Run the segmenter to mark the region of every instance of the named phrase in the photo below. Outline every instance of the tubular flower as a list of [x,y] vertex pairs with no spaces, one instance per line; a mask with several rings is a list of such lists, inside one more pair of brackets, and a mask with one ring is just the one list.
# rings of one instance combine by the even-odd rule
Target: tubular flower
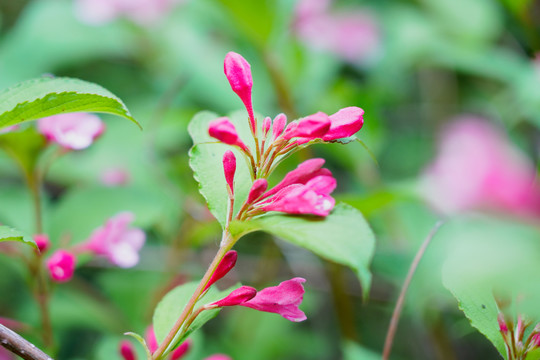
[[134,219],[134,215],[129,212],[122,212],[111,218],[106,222],[104,226],[94,230],[89,239],[81,245],[82,248],[93,252],[97,255],[105,256],[110,262],[120,267],[126,268],[135,266],[139,260],[139,251],[145,243],[146,235],[141,229],[128,227]]
[[52,279],[57,282],[65,282],[69,281],[72,277],[74,273],[76,262],[75,256],[71,253],[65,250],[57,250],[46,262],[47,268]]
[[306,142],[314,139],[321,138],[327,133],[330,128],[331,124],[331,120],[326,114],[322,112],[317,113],[301,119],[296,123],[292,123],[289,125],[295,124],[297,125],[291,128],[287,128],[283,136],[284,140],[288,140],[295,137],[308,139]]
[[357,107],[348,107],[340,110],[334,114],[329,116],[331,123],[329,130],[322,138],[325,141],[329,141],[352,136],[362,128],[363,124],[363,118],[364,110]]
[[120,344],[120,346],[119,350],[120,354],[124,360],[136,360],[137,358],[135,350],[133,345],[131,342],[127,340],[123,340]]
[[285,127],[287,120],[286,116],[284,114],[280,114],[275,117],[272,127],[273,137],[274,141],[275,140],[281,135]]
[[97,116],[86,113],[67,113],[43,118],[38,120],[37,125],[38,131],[46,137],[49,141],[54,142],[67,149],[76,150],[81,150],[89,147],[96,138],[103,133],[105,127],[102,121]]
[[250,300],[238,305],[251,308],[259,311],[275,313],[280,315],[286,319],[292,321],[297,322],[305,320],[306,316],[299,308],[299,306],[303,300],[304,290],[303,284],[306,280],[298,277],[280,283],[278,286],[266,288],[258,292],[256,296]]
[[229,150],[224,153],[223,160],[223,165],[225,177],[230,194],[234,194],[234,177],[236,170],[236,157],[232,151]]
[[230,52],[225,56],[224,67],[224,71],[232,89],[240,98],[247,110],[250,122],[250,127],[253,133],[255,132],[256,126],[255,118],[253,113],[252,98],[252,90],[253,82],[250,64],[239,54],[234,52]]
[[255,288],[247,286],[243,286],[239,288],[232,291],[229,295],[222,299],[207,305],[205,307],[209,309],[213,308],[240,305],[252,299],[256,296],[257,292]]

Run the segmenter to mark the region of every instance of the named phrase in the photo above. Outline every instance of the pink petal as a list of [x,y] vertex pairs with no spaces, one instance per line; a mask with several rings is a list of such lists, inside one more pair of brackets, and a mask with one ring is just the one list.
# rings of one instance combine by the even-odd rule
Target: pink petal
[[37,234],[35,235],[34,236],[34,240],[40,252],[40,253],[44,253],[49,247],[50,246],[50,242],[49,237],[45,234]]
[[304,289],[302,284],[306,280],[302,278],[293,278],[293,279],[285,281],[274,287],[269,287],[259,291],[254,298],[244,303],[240,304],[240,306],[245,306],[260,311],[275,313],[279,314],[289,320],[297,322],[305,320],[306,316],[298,307],[301,303],[303,299]]
[[190,349],[192,345],[192,341],[189,339],[187,339],[177,348],[172,352],[169,358],[169,360],[177,360],[183,357]]
[[273,138],[274,140],[278,138],[282,133],[284,129],[287,122],[287,118],[284,114],[280,114],[275,117],[275,118],[273,122],[272,131],[273,129]]
[[330,117],[322,112],[318,112],[318,113],[308,116],[299,120],[296,126],[290,129],[288,128],[285,132],[283,136],[284,140],[288,140],[295,137],[306,138],[310,139],[308,141],[315,139],[320,138],[327,133],[331,125]]
[[232,291],[229,295],[222,299],[212,303],[207,306],[212,307],[220,307],[233,306],[240,305],[252,299],[256,296],[257,292],[254,288],[247,286],[243,286],[239,288]]
[[158,349],[159,345],[156,338],[155,333],[153,329],[153,326],[148,326],[145,332],[144,338],[150,352],[153,353]]
[[224,153],[223,160],[223,165],[225,177],[226,181],[231,193],[234,194],[234,184],[233,186],[235,172],[236,170],[236,159],[234,153],[229,150]]
[[249,116],[251,129],[254,130],[256,127],[253,111],[252,100],[251,95],[253,83],[250,67],[250,64],[239,54],[234,52],[230,52],[225,56],[224,67],[224,71],[233,91],[238,95],[246,108]]
[[363,127],[363,118],[364,110],[357,107],[347,107],[330,116],[331,124],[329,131],[323,136],[323,140],[326,141],[349,137],[353,135]]
[[132,343],[126,340],[123,340],[120,344],[120,350],[119,348],[120,353],[124,360],[136,360],[137,358],[136,353],[134,347]]
[[266,191],[266,190],[268,186],[267,180],[265,179],[259,179],[255,180],[251,188],[248,196],[247,203],[252,203],[262,196],[261,195]]
[[64,282],[69,281],[72,277],[74,273],[75,268],[76,260],[75,256],[69,252],[65,250],[57,250],[46,262],[47,268],[52,279],[57,282]]
[[95,138],[97,138],[105,129],[103,122],[97,116],[86,113],[71,113],[56,115],[44,118],[38,120],[38,131],[44,135],[50,141],[55,142],[65,148],[75,150],[81,150],[91,145]]

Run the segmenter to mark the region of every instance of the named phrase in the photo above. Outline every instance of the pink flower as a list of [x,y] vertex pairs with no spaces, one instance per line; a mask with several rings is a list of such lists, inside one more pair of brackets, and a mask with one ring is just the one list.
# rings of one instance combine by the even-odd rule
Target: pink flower
[[120,344],[120,346],[119,350],[120,354],[124,360],[136,360],[137,358],[135,350],[133,345],[131,342],[127,340],[123,340]]
[[379,27],[375,19],[369,13],[355,9],[331,12],[328,8],[330,2],[326,0],[303,0],[298,2],[293,28],[299,39],[314,49],[331,52],[346,61],[354,63],[361,63],[374,57],[378,50],[380,42],[380,34]]
[[89,147],[96,138],[103,133],[105,127],[103,123],[97,116],[86,113],[69,113],[67,114],[61,114],[39,119],[37,123],[38,131],[44,135],[50,141],[55,142],[66,149],[79,150]]
[[215,354],[203,359],[206,360],[232,360],[232,358],[226,355],[222,354]]
[[233,152],[228,150],[224,153],[223,160],[223,165],[225,177],[227,183],[229,194],[234,194],[234,177],[236,169],[236,160],[235,156]]
[[331,121],[329,117],[325,113],[319,112],[318,113],[311,115],[301,119],[296,123],[290,123],[282,137],[286,140],[297,137],[300,138],[307,138],[306,142],[314,139],[321,138],[327,133],[331,125]]
[[252,98],[252,90],[253,82],[251,73],[250,64],[239,54],[234,52],[230,52],[225,56],[224,67],[224,71],[232,89],[240,98],[247,110],[250,121],[250,128],[254,134],[256,127],[255,118],[253,113]]
[[256,296],[257,292],[255,288],[247,286],[243,286],[239,288],[232,291],[229,295],[222,299],[207,305],[206,306],[207,309],[213,308],[240,305],[252,299]]
[[532,335],[531,342],[532,346],[536,348],[539,347],[540,347],[540,333],[539,333]]
[[446,213],[452,213],[474,209],[489,209],[513,213],[517,215],[540,216],[540,187],[536,179],[536,169],[527,157],[513,146],[502,131],[485,120],[469,116],[461,118],[447,126],[443,133],[436,159],[426,170],[422,178],[420,190],[427,200],[437,209]]
[[268,134],[272,124],[272,119],[269,117],[265,117],[264,121],[263,122],[263,137],[266,138],[267,134]]
[[331,123],[329,131],[321,138],[325,141],[329,141],[349,137],[353,135],[363,127],[363,118],[364,110],[357,107],[348,107],[340,110],[334,114],[329,116]]
[[209,135],[213,137],[226,144],[238,146],[247,152],[247,148],[246,146],[239,137],[235,127],[233,123],[226,117],[221,117],[209,123]]
[[188,353],[192,346],[192,342],[189,338],[182,343],[174,350],[172,352],[169,358],[169,360],[176,360],[181,359],[184,355]]
[[145,332],[144,338],[149,349],[151,353],[153,353],[158,349],[159,345],[156,338],[155,333],[153,329],[153,326],[148,326]]
[[214,272],[210,278],[207,284],[204,289],[205,290],[207,289],[216,282],[222,278],[235,266],[238,256],[236,251],[231,250],[226,253]]
[[275,118],[272,125],[273,137],[274,140],[278,138],[282,133],[285,127],[287,120],[286,116],[284,114],[280,114],[275,117]]
[[285,281],[274,287],[269,287],[259,291],[255,297],[248,301],[238,305],[251,308],[260,311],[269,312],[278,314],[291,321],[297,322],[305,320],[306,318],[305,314],[298,308],[303,299],[304,289],[302,284],[306,280],[298,277]]
[[335,204],[335,200],[329,195],[336,187],[336,180],[331,176],[318,176],[308,181],[306,184],[295,184],[287,186],[281,190],[272,197],[259,203],[260,209],[264,211],[277,211],[292,214],[310,214],[320,216],[328,216]]
[[248,195],[247,203],[252,203],[261,197],[262,194],[266,191],[268,184],[266,179],[259,179],[255,180],[252,186]]
[[72,277],[74,273],[75,268],[76,260],[75,256],[71,253],[65,250],[57,250],[46,262],[47,268],[52,279],[57,282],[64,282],[69,281]]
[[12,131],[18,130],[21,127],[17,124],[15,125],[14,125],[3,128],[0,129],[0,134],[8,133]]
[[37,246],[40,253],[44,253],[49,247],[50,246],[50,242],[49,237],[45,234],[37,234],[35,235],[34,236],[34,240]]
[[130,176],[129,172],[125,169],[121,167],[113,167],[115,168],[110,168],[106,170],[101,173],[100,178],[101,183],[105,185],[110,187],[117,186],[126,185],[128,182],[129,184]]
[[150,25],[155,23],[168,13],[178,1],[176,0],[77,0],[75,4],[75,10],[77,15],[83,22],[94,25],[101,25],[112,21],[120,17],[125,17],[141,25]]
[[139,260],[139,251],[144,244],[146,236],[144,232],[138,228],[131,228],[127,226],[134,220],[134,215],[129,212],[122,212],[107,220],[104,226],[94,230],[89,239],[84,243],[80,245],[83,249],[91,251],[98,255],[104,256],[112,263],[120,267],[127,268],[135,266]]

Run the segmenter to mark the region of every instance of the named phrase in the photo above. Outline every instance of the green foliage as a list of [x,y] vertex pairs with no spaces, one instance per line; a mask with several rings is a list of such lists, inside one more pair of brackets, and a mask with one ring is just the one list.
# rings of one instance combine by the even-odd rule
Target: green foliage
[[371,283],[371,275],[369,267],[375,248],[375,237],[370,227],[360,212],[351,206],[344,204],[337,204],[329,216],[323,218],[314,216],[266,215],[251,221],[241,222],[232,222],[231,231],[237,238],[249,232],[260,230],[268,232],[294,244],[309,250],[326,259],[349,267],[355,271],[362,283],[363,287],[364,297],[368,296]]
[[46,139],[33,128],[29,128],[21,131],[12,132],[0,135],[0,147],[10,155],[22,169],[27,178],[31,177],[35,168],[39,158],[46,145]]
[[16,230],[7,226],[0,226],[0,242],[9,241],[16,241],[31,245],[37,248],[37,247],[34,241],[31,237],[27,236]]
[[0,93],[0,129],[27,121],[63,113],[78,112],[97,112],[114,114],[126,118],[140,126],[130,114],[123,102],[117,97],[99,85],[76,79],[68,78],[40,78],[19,83],[7,89]]

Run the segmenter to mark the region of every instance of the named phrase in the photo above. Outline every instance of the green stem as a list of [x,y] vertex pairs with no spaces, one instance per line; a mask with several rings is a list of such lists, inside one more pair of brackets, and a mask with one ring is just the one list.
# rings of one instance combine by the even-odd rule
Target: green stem
[[385,341],[382,358],[382,360],[388,360],[390,355],[394,337],[396,332],[399,320],[404,303],[405,297],[411,281],[422,257],[431,241],[444,222],[439,220],[434,226],[422,244],[415,257],[412,263],[398,298],[391,320]]

